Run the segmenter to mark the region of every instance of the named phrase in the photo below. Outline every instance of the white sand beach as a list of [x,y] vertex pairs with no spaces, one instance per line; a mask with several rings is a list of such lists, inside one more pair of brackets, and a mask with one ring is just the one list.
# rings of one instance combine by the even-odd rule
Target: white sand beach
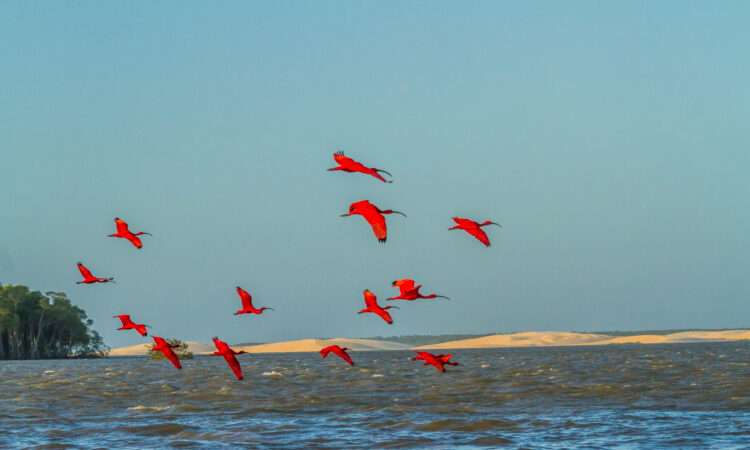
[[[238,346],[232,347],[237,351],[241,350],[250,353],[271,353],[316,352],[325,347],[335,344],[355,351],[398,350],[418,349],[422,350],[446,349],[565,346],[623,344],[656,344],[725,341],[750,340],[750,330],[737,330],[711,331],[688,331],[662,335],[651,335],[613,336],[601,334],[566,332],[529,332],[501,334],[416,347],[394,342],[377,340],[337,338],[329,339],[307,339],[247,346]],[[132,346],[112,349],[109,356],[142,356],[148,354],[147,343]],[[187,341],[189,350],[195,354],[212,354],[215,350],[213,344],[193,341]]]
[[636,343],[645,344],[679,343],[700,342],[745,340],[750,339],[750,330],[725,330],[723,331],[689,331],[663,335],[643,335],[621,336],[567,332],[531,332],[493,335],[478,338],[453,341],[417,347],[419,349],[452,349],[475,348],[525,347],[599,345]]

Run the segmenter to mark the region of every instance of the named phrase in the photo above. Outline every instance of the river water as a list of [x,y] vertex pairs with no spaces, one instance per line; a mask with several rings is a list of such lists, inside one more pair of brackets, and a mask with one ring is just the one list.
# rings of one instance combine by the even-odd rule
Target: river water
[[464,350],[453,351],[453,360],[462,364],[442,373],[411,359],[413,351],[350,352],[357,365],[350,367],[333,355],[324,360],[314,353],[238,355],[246,379],[237,381],[221,357],[200,357],[184,362],[184,370],[177,370],[167,361],[150,361],[143,358],[112,358],[97,360],[29,361],[0,361],[0,447],[22,446],[69,447],[284,447],[329,448],[414,447],[444,448],[529,447],[561,448],[580,447],[678,447],[750,448],[750,343],[742,342],[727,343]]

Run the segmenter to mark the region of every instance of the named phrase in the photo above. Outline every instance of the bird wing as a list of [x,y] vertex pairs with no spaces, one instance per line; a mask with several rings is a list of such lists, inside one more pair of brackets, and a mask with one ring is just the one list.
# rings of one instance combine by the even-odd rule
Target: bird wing
[[114,316],[120,319],[122,323],[122,327],[124,327],[133,323],[129,315],[117,315],[119,316]]
[[491,245],[489,240],[485,232],[480,228],[469,228],[471,229],[466,229],[465,231],[473,236],[485,245],[485,246],[489,247]]
[[240,364],[234,354],[229,353],[224,355],[226,361],[233,372],[238,379],[242,379],[243,377]]
[[345,156],[343,152],[337,152],[333,154],[334,160],[340,165],[344,166],[349,165],[356,162],[354,160],[350,158]]
[[338,356],[351,365],[353,362],[351,358],[345,351],[340,348],[332,348],[333,352]]
[[90,271],[82,264],[77,262],[77,266],[81,274],[85,279],[89,279],[94,278]]
[[116,219],[113,221],[115,221],[117,229],[118,234],[130,234],[130,232],[128,228],[128,224],[124,221],[120,219]]
[[136,236],[132,234],[127,237],[127,239],[137,248],[142,248],[142,241]]
[[414,285],[414,280],[408,279],[402,279],[394,282],[393,285],[398,287],[400,291],[400,294],[403,295],[413,289]]
[[430,364],[437,368],[439,370],[443,372],[445,372],[445,370],[444,365],[442,361],[434,357],[430,358],[427,358],[425,361]]
[[378,307],[377,302],[377,298],[373,293],[368,290],[364,292],[364,296],[366,307],[371,308]]
[[243,309],[254,309],[253,305],[252,304],[252,298],[250,294],[241,288],[237,286],[237,291],[239,295],[241,298]]
[[391,316],[387,311],[383,309],[380,309],[374,312],[378,315],[389,324],[393,324],[393,320]]
[[323,358],[327,357],[333,348],[333,346],[329,346],[320,350],[321,355]]
[[135,324],[135,328],[137,332],[143,336],[147,336],[148,333],[147,332],[146,326],[142,324]]
[[453,217],[452,219],[456,224],[460,225],[469,223],[474,222],[468,219],[456,217]]
[[170,360],[175,367],[179,369],[181,369],[181,364],[178,357],[177,356],[169,347],[166,347],[161,350],[165,357]]
[[375,235],[380,242],[385,242],[387,238],[387,230],[385,218],[382,214],[374,210],[372,211],[367,211],[363,216],[370,225]]

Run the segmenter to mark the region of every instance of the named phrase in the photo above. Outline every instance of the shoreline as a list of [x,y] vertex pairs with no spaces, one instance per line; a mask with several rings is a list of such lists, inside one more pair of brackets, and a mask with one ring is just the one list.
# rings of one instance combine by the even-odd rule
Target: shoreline
[[[684,331],[667,334],[649,334],[622,336],[602,334],[548,331],[544,332],[529,332],[489,335],[484,337],[451,341],[428,345],[416,346],[389,341],[343,338],[294,340],[248,346],[240,346],[232,347],[237,351],[256,354],[289,353],[305,353],[316,352],[329,345],[340,345],[354,351],[454,350],[467,349],[516,348],[595,346],[635,344],[642,345],[727,342],[734,342],[750,340],[750,329],[734,329],[717,331]],[[109,353],[108,357],[147,356],[146,343],[113,349]],[[212,344],[187,340],[188,348],[196,356],[213,354],[214,349]]]

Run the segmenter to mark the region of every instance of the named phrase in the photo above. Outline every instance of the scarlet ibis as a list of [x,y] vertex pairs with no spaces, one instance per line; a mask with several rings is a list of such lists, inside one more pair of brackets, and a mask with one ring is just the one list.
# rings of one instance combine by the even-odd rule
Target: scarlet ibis
[[442,372],[446,371],[444,366],[446,364],[455,366],[460,364],[449,362],[452,355],[442,355],[444,354],[435,355],[428,352],[417,351],[418,356],[411,359],[414,360],[421,360],[425,361],[424,365],[432,365]]
[[240,365],[235,355],[244,354],[247,352],[241,351],[237,352],[230,348],[228,344],[218,339],[218,337],[212,337],[213,341],[218,351],[214,352],[214,355],[222,355],[239,381],[243,379]]
[[490,221],[486,221],[480,224],[480,223],[464,218],[453,217],[454,222],[458,224],[448,230],[461,229],[472,235],[487,247],[491,245],[489,240],[485,232],[480,227],[491,225],[495,225],[502,227],[500,224]]
[[328,171],[333,171],[340,170],[346,172],[358,172],[372,176],[386,183],[392,183],[392,181],[385,180],[378,172],[386,173],[390,176],[392,175],[387,171],[375,168],[369,168],[358,162],[348,157],[344,156],[344,152],[340,151],[333,154],[334,159],[339,165],[336,167],[328,169]]
[[265,310],[273,310],[272,308],[264,307],[259,308],[255,308],[252,304],[252,298],[248,292],[237,286],[236,289],[238,293],[241,298],[243,308],[235,313],[233,314],[236,315],[249,313],[256,314],[261,314]]
[[363,290],[364,298],[367,308],[361,310],[358,314],[367,313],[373,313],[379,316],[389,324],[394,323],[390,315],[387,310],[392,308],[399,309],[398,307],[392,306],[388,306],[382,307],[377,304],[377,298],[372,292],[368,290]]
[[321,358],[324,358],[328,356],[328,354],[332,352],[338,356],[351,365],[355,365],[351,358],[346,352],[349,348],[342,348],[336,344],[331,346],[327,347],[320,350]]
[[172,348],[176,348],[180,345],[174,345],[170,344],[164,339],[160,337],[152,336],[156,344],[150,351],[161,351],[166,358],[171,361],[174,366],[178,369],[182,368],[181,364],[177,356],[173,351]]
[[117,329],[122,330],[134,329],[143,336],[147,336],[147,332],[146,328],[150,326],[142,324],[137,324],[132,321],[129,315],[117,315],[113,318],[119,318],[122,323],[122,327]]
[[81,274],[85,279],[82,281],[76,282],[76,284],[90,284],[98,282],[104,283],[109,282],[115,283],[112,278],[108,278],[94,277],[88,269],[80,262],[78,262],[77,266]]
[[141,240],[136,236],[145,235],[153,236],[149,233],[145,232],[132,233],[128,228],[128,224],[124,221],[116,217],[114,220],[116,224],[117,229],[117,233],[108,235],[110,237],[115,237],[127,239],[129,241],[138,249],[142,248],[142,244]]
[[400,214],[406,217],[404,213],[387,209],[389,210],[381,210],[367,200],[364,200],[350,204],[349,213],[341,215],[341,217],[345,217],[357,214],[362,215],[372,228],[375,235],[380,243],[386,242],[387,236],[387,229],[384,214],[391,214],[393,213]]
[[419,293],[419,289],[423,286],[419,285],[415,286],[414,280],[408,279],[400,279],[392,282],[392,285],[399,288],[400,292],[399,296],[391,298],[387,298],[386,300],[396,300],[400,299],[407,300],[441,298],[449,299],[450,298],[440,295],[432,294],[425,296]]

